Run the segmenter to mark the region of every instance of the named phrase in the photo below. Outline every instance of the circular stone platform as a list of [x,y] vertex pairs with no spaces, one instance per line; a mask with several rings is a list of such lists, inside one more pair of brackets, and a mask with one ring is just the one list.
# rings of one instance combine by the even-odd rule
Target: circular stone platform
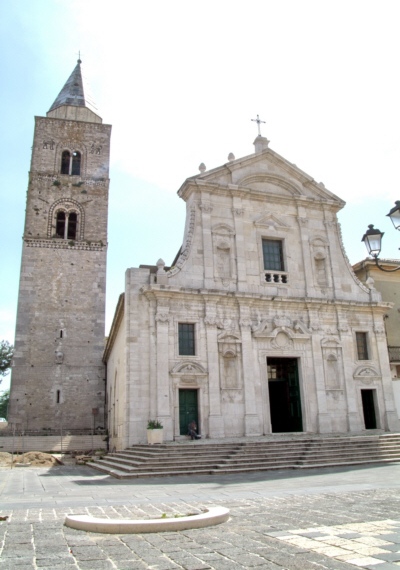
[[74,529],[100,533],[112,534],[149,533],[183,530],[206,527],[216,525],[225,522],[229,519],[229,509],[222,507],[213,507],[200,514],[175,518],[163,518],[144,520],[114,519],[98,518],[87,515],[67,515],[64,524],[69,527]]

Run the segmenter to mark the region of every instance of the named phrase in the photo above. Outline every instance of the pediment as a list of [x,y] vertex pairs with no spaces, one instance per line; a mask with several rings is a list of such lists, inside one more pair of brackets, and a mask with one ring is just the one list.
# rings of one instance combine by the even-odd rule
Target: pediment
[[258,227],[271,228],[287,230],[291,228],[285,223],[277,216],[273,214],[268,214],[260,217],[253,222]]
[[180,196],[184,198],[186,193],[194,186],[201,187],[225,188],[231,192],[246,190],[273,196],[286,197],[290,199],[298,197],[303,197],[318,201],[325,201],[336,202],[339,208],[344,207],[344,201],[331,192],[321,183],[316,182],[312,177],[290,162],[269,148],[260,153],[255,153],[229,162],[221,166],[187,179],[178,192]]
[[187,375],[193,376],[194,375],[206,375],[207,373],[204,367],[198,363],[193,361],[187,361],[183,362],[180,362],[171,369],[170,374]]
[[252,174],[237,181],[240,187],[263,192],[269,194],[273,194],[290,197],[299,196],[303,195],[301,188],[296,185],[293,181],[286,178],[285,177],[267,173],[260,173],[256,174]]
[[376,378],[381,378],[381,374],[377,371],[375,367],[368,365],[362,365],[357,368],[354,373],[353,376],[354,379],[368,380],[378,379]]

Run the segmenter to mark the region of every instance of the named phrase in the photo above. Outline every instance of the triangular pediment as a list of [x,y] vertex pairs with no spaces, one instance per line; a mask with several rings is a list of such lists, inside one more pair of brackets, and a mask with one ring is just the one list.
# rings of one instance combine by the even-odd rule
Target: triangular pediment
[[285,223],[277,216],[273,214],[268,214],[260,217],[253,222],[258,227],[272,228],[279,229],[289,229],[289,226]]
[[259,194],[263,194],[291,199],[299,197],[306,198],[316,201],[331,202],[336,202],[339,208],[344,207],[344,201],[325,188],[323,184],[315,181],[312,177],[290,162],[269,148],[261,152],[231,161],[221,166],[188,179],[184,183],[178,193],[181,197],[185,198],[186,192],[193,184],[199,187],[211,187],[214,191],[218,189],[225,189],[233,193],[237,191],[249,191]]

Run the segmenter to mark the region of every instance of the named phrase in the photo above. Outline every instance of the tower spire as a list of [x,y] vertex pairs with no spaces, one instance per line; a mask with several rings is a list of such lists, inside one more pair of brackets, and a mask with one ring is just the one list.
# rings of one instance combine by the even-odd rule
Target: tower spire
[[76,66],[47,113],[51,113],[57,109],[64,106],[73,107],[83,107],[88,109],[98,115],[98,111],[90,94],[85,80],[82,74],[81,65],[80,52]]

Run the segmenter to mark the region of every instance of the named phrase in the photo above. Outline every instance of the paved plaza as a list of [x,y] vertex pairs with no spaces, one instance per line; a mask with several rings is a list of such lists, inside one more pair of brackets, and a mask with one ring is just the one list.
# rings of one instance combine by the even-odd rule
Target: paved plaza
[[[45,570],[157,569],[214,570],[251,568],[277,570],[353,570],[360,568],[379,570],[400,569],[400,464],[347,468],[269,472],[223,476],[189,476],[122,481],[100,474],[85,466],[59,466],[51,468],[0,468],[0,516],[8,518],[0,523],[0,570],[39,568]],[[65,515],[71,513],[116,518],[149,518],[167,515],[196,513],[214,504],[230,508],[231,518],[227,523],[205,529],[137,535],[105,535],[74,530],[63,526]]]

